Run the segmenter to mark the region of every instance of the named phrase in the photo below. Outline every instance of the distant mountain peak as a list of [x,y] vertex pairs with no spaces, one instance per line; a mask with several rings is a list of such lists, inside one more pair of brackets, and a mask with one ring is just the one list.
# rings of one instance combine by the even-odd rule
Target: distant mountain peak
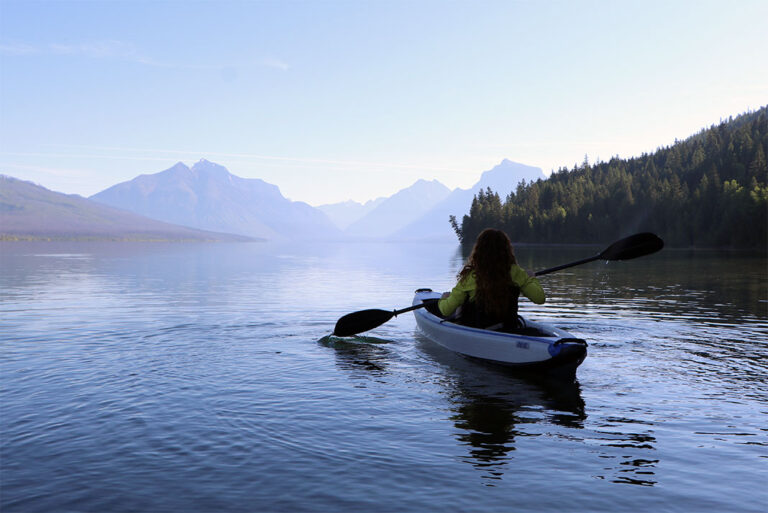
[[194,164],[191,169],[193,172],[206,175],[215,175],[223,177],[228,177],[230,174],[226,167],[209,161],[205,159],[201,159]]
[[543,172],[540,168],[526,165],[515,162],[508,159],[503,159],[500,163],[489,170],[483,172],[479,181],[472,189],[474,191],[490,187],[493,191],[498,193],[503,196],[514,190],[519,182],[523,180],[530,182],[546,178]]
[[545,176],[540,168],[524,165],[505,158],[493,168],[482,173],[480,180],[468,189],[455,189],[443,200],[438,203],[421,217],[399,231],[396,236],[403,239],[420,240],[455,240],[455,235],[448,222],[449,215],[460,217],[469,212],[474,195],[479,191],[488,188],[504,197],[514,190],[522,179],[529,183]]
[[444,185],[437,180],[431,180],[419,179],[412,185],[383,200],[361,218],[346,227],[346,233],[353,236],[372,237],[381,236],[386,237],[390,235],[422,215],[432,207],[447,197],[451,191]]
[[179,161],[166,171],[184,172],[190,170],[190,168],[186,165],[183,162]]
[[505,170],[503,171],[512,170],[521,170],[525,171],[530,170],[538,170],[541,168],[530,166],[513,161],[505,158],[498,164],[491,169],[484,172],[481,174],[485,174]]
[[409,187],[402,190],[422,190],[427,189],[429,190],[450,191],[447,187],[436,179],[430,180],[423,179],[419,179],[415,182]]
[[[157,174],[158,175],[163,177],[166,179],[173,179],[177,177],[187,177],[191,175],[191,169],[186,165],[180,161],[175,164],[169,168]],[[154,174],[142,174],[139,178],[145,180],[153,180]]]
[[219,164],[210,161],[204,158],[202,158],[195,163],[194,163],[192,167],[195,168],[222,168],[226,169],[225,167]]
[[180,162],[169,169],[153,175],[143,175],[131,181],[120,183],[92,196],[96,201],[166,222],[221,232],[242,234],[247,236],[279,239],[304,238],[313,239],[338,236],[339,232],[325,214],[301,202],[293,202],[282,196],[277,186],[258,179],[248,179],[234,176],[225,167],[202,158],[190,168]]

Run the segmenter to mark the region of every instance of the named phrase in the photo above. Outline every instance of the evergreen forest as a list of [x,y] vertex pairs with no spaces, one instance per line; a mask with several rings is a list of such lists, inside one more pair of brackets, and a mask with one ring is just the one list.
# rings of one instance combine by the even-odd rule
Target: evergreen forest
[[587,159],[572,169],[561,168],[546,179],[518,185],[517,189],[502,197],[500,191],[482,190],[474,197],[469,214],[464,216],[460,223],[451,215],[450,221],[464,247],[472,245],[480,231],[489,227],[504,230],[515,243],[604,243],[636,232],[647,231],[657,233],[670,247],[703,247],[765,249],[768,244],[768,105],[760,109],[721,122],[673,145],[630,159],[613,158],[608,162],[589,163]]

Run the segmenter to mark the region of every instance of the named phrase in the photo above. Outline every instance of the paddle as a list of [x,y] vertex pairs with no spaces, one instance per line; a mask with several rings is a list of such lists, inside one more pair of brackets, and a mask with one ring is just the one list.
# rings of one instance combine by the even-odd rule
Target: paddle
[[630,236],[615,242],[600,253],[592,257],[535,272],[535,276],[539,276],[597,260],[614,261],[628,260],[648,255],[657,252],[663,248],[664,244],[662,239],[652,233],[644,232]]
[[[654,234],[645,232],[633,235],[617,241],[595,256],[536,272],[534,276],[539,276],[597,260],[615,261],[628,260],[655,253],[662,249],[664,244],[662,240]],[[350,336],[373,329],[385,323],[397,315],[424,307],[434,299],[423,303],[399,310],[390,311],[377,309],[369,309],[355,312],[345,315],[338,320],[334,329],[333,335],[343,337]]]

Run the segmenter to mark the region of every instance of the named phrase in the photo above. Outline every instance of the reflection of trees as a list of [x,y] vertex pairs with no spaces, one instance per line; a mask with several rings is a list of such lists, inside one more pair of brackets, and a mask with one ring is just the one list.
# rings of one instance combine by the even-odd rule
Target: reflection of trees
[[[746,314],[765,319],[766,315],[764,304],[760,302],[768,292],[768,284],[765,280],[766,256],[747,253],[716,251],[679,251],[665,249],[661,253],[627,262],[594,263],[542,277],[542,284],[551,298],[561,298],[580,305],[609,305],[613,308],[636,308],[641,305],[643,310],[651,314],[683,314],[700,319],[714,319],[739,322]],[[521,265],[526,268],[540,269],[587,257],[600,251],[602,248],[523,247],[516,250]]]

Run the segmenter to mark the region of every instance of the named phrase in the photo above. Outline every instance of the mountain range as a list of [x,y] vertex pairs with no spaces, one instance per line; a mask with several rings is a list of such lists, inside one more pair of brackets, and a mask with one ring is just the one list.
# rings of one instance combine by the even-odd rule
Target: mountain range
[[175,224],[207,230],[231,233],[269,239],[321,239],[338,238],[342,232],[323,213],[303,202],[293,202],[282,196],[278,187],[259,179],[245,179],[233,175],[224,167],[203,159],[189,167],[180,162],[165,171],[150,175],[142,175],[130,181],[118,184],[94,195],[90,199],[103,204],[131,211],[152,218]]
[[14,236],[30,232],[89,237],[138,238],[164,233],[168,239],[194,238],[219,240],[231,237],[283,240],[339,240],[362,239],[407,240],[456,240],[448,220],[449,214],[460,218],[468,212],[476,191],[489,187],[503,196],[514,190],[521,180],[532,181],[545,178],[541,169],[505,160],[484,174],[472,188],[451,190],[436,180],[421,180],[389,197],[382,197],[363,204],[351,201],[314,207],[284,198],[278,187],[259,179],[245,179],[232,174],[224,167],[203,159],[189,167],[180,162],[170,168],[155,174],[141,175],[129,181],[117,184],[86,199],[79,196],[56,193],[6,176],[0,184],[0,236]]
[[365,226],[370,227],[369,235],[397,240],[455,240],[456,236],[448,221],[450,215],[455,215],[460,221],[463,215],[468,214],[474,197],[478,191],[490,188],[504,197],[515,190],[520,181],[530,182],[546,178],[540,168],[524,165],[505,159],[491,170],[483,172],[479,181],[466,190],[458,188],[451,191],[437,181],[427,182],[420,180],[410,187],[402,190],[388,199],[382,198],[376,199],[376,207],[359,215],[361,204],[354,202],[348,202],[320,206],[319,209],[327,213],[331,211],[340,218],[356,220],[345,231],[350,235],[358,235],[365,232],[357,228]]
[[446,198],[452,192],[446,186],[436,180],[429,181],[419,180],[411,186],[401,190],[390,197],[384,199],[373,209],[365,215],[348,226],[344,232],[349,236],[355,238],[395,238],[397,232],[412,221],[421,217],[431,208]]
[[173,225],[138,215],[134,213],[102,205],[76,195],[68,195],[48,190],[38,185],[0,174],[0,240],[113,240],[136,241],[221,241],[225,242],[254,240],[243,236],[205,231]]
[[326,214],[329,218],[339,229],[344,230],[353,223],[363,217],[374,209],[386,199],[385,197],[380,197],[373,200],[370,200],[364,203],[360,203],[350,200],[343,202],[318,206],[317,208]]

